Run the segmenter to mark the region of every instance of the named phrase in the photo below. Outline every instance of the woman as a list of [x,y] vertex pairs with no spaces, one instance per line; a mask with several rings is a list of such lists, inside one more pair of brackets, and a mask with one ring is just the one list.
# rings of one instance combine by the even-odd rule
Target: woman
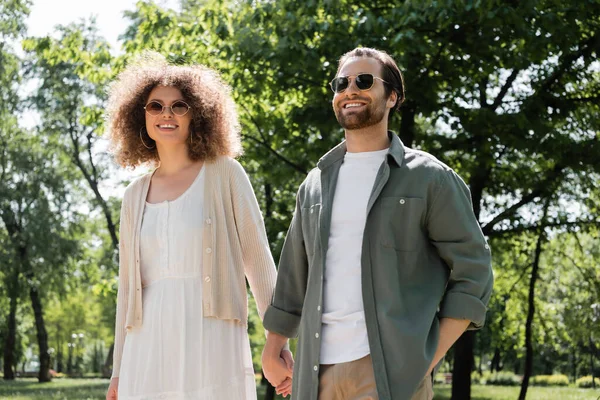
[[[110,139],[115,150],[117,160],[123,167],[135,167],[146,162],[159,167],[131,183],[126,190],[121,208],[119,282],[115,336],[113,374],[106,398],[123,400],[186,399],[256,399],[255,380],[247,331],[247,310],[246,277],[254,294],[261,319],[271,299],[276,279],[276,273],[265,232],[264,223],[250,183],[241,165],[232,158],[241,153],[238,119],[229,89],[213,70],[200,66],[172,66],[156,53],[147,54],[126,68],[111,87],[108,110]],[[282,352],[281,374],[289,377],[277,389],[287,395],[291,389],[291,353]]]

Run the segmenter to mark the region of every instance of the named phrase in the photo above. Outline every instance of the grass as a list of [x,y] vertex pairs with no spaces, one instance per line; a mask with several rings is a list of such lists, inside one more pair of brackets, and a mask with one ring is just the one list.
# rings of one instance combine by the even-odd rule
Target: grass
[[[101,400],[105,398],[105,392],[108,385],[108,379],[56,379],[50,383],[39,384],[36,379],[29,379],[21,379],[12,382],[0,381],[0,400],[8,399],[15,400]],[[529,387],[526,400],[600,400],[600,388],[596,390],[558,387]],[[475,385],[472,388],[472,400],[517,400],[521,388],[517,387],[486,386]],[[435,393],[434,400],[450,400],[450,385],[437,385],[434,387]],[[258,400],[264,399],[265,388],[259,385],[258,390]],[[276,396],[277,400],[284,398]]]
[[[583,389],[567,387],[541,387],[529,386],[527,393],[527,400],[600,400],[600,389],[593,390],[591,389]],[[514,400],[518,399],[521,387],[472,385],[471,400]],[[435,384],[434,389],[435,395],[433,400],[449,400],[451,395],[451,385],[443,385]]]
[[40,384],[36,378],[26,378],[13,381],[0,381],[0,399],[23,400],[92,400],[105,399],[105,395],[109,380],[105,379],[54,379],[53,382]]

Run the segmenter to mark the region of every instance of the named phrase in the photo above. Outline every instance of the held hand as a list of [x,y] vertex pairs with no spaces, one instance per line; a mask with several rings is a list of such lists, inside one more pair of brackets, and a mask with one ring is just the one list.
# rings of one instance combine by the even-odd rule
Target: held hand
[[280,385],[275,388],[277,394],[283,396],[281,397],[286,397],[291,394],[292,390],[292,379],[288,378],[286,378]]
[[291,353],[287,350],[282,350],[279,355],[274,355],[271,353],[263,352],[262,361],[263,370],[266,378],[272,386],[277,387],[281,384],[288,378],[289,378],[291,382],[293,363]]
[[289,350],[283,349],[281,352],[280,356],[284,361],[287,367],[292,374],[293,372],[294,362],[292,352]]
[[[282,396],[282,397],[286,397],[292,393],[292,379],[288,377],[281,384],[276,387],[276,393]],[[283,349],[280,356],[284,361],[289,371],[293,373],[294,362],[292,353],[289,350]]]
[[106,398],[106,400],[118,400],[118,390],[119,378],[117,377],[111,379],[109,387],[107,391]]

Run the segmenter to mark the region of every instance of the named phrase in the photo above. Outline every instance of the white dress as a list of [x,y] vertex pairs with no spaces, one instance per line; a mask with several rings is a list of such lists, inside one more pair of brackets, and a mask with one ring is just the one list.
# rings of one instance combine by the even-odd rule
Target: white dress
[[246,327],[234,321],[203,317],[201,272],[204,181],[204,167],[190,186],[178,199],[155,204],[146,203],[141,230],[140,245],[143,310],[142,326],[127,333],[125,340],[119,382],[119,400],[256,400],[256,390],[252,359]]

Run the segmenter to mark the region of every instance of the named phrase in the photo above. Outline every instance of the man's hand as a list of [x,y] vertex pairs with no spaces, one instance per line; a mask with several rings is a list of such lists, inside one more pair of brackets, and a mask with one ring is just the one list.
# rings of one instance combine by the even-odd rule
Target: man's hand
[[[291,394],[292,390],[292,378],[288,376],[281,384],[276,387],[276,393],[286,397]],[[280,356],[284,361],[289,371],[293,373],[294,360],[291,351],[287,350],[288,349],[283,349]]]
[[291,393],[291,381],[293,370],[293,358],[291,352],[283,347],[287,344],[287,339],[283,336],[270,332],[267,333],[267,341],[263,350],[262,359],[262,365],[265,376],[269,383],[276,388],[278,394],[283,394],[284,397]]
[[469,326],[470,321],[466,320],[461,320],[450,318],[442,318],[440,321],[440,331],[438,345],[432,362],[425,376],[429,376],[438,363],[445,355],[450,348]]

